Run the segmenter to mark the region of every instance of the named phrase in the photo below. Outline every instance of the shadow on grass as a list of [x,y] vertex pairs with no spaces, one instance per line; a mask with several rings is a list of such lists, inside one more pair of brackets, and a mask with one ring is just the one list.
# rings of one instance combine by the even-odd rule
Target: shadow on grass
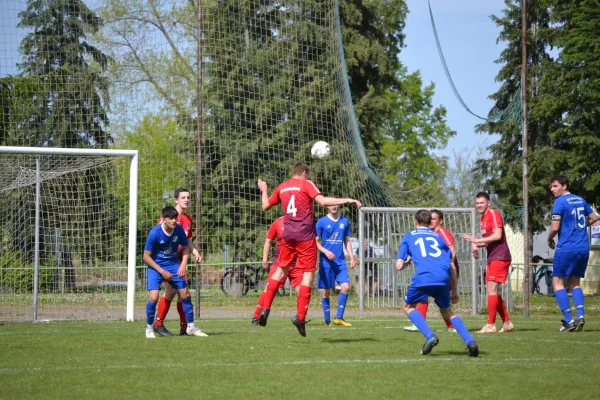
[[341,338],[337,339],[333,338],[322,338],[321,341],[327,343],[341,343],[362,342],[380,342],[380,340],[379,339],[371,338]]

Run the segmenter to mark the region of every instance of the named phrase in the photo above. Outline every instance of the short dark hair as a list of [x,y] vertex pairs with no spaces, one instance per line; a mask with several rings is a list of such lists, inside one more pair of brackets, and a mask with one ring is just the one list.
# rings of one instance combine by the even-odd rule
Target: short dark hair
[[561,185],[563,185],[567,187],[568,190],[569,186],[569,181],[568,177],[561,175],[556,176],[552,177],[550,184],[551,182],[551,184],[556,181]]
[[430,211],[424,209],[418,210],[415,215],[415,218],[419,226],[429,226],[431,222],[431,215]]
[[172,206],[169,205],[164,207],[161,212],[162,218],[165,219],[169,218],[172,219],[176,219],[178,216],[178,212],[176,208]]
[[190,191],[188,189],[180,187],[181,188],[177,188],[174,193],[174,198],[177,199],[178,199],[180,194],[184,192],[186,192],[190,193]]
[[434,214],[434,213],[438,215],[440,220],[444,221],[444,217],[443,212],[437,209],[433,209],[429,212],[432,214]]
[[479,198],[483,197],[487,199],[486,200],[490,201],[490,197],[488,193],[484,191],[481,191],[476,194],[475,198]]
[[297,176],[302,175],[302,173],[306,172],[306,174],[309,174],[310,167],[305,163],[303,162],[296,162],[292,167],[292,174],[293,176]]

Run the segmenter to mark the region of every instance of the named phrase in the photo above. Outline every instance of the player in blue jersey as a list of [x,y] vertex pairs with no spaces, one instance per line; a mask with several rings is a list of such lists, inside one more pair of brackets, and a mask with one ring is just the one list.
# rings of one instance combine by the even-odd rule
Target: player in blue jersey
[[344,246],[349,255],[351,269],[355,267],[355,262],[350,240],[351,231],[348,219],[339,214],[339,205],[328,207],[329,213],[317,221],[316,227],[317,239],[317,244],[320,254],[318,284],[322,297],[322,306],[326,325],[331,327],[330,310],[330,293],[336,281],[340,284],[340,292],[336,315],[333,324],[348,327],[352,325],[343,318],[350,286],[349,276],[344,253]]
[[[149,298],[146,308],[147,317],[146,338],[155,338],[154,331],[154,323],[161,282],[166,281],[165,285],[169,285],[178,291],[171,293],[170,302],[176,293],[182,301],[183,308],[185,312],[187,321],[187,334],[195,336],[208,336],[195,326],[193,306],[185,277],[187,272],[187,263],[190,252],[186,233],[182,227],[177,224],[178,212],[174,206],[166,206],[161,213],[164,222],[156,226],[149,233],[144,249],[143,260],[148,266],[148,282]],[[183,253],[180,263],[177,256],[179,245],[183,246]]]
[[[581,331],[585,323],[584,316],[584,295],[580,285],[580,279],[584,277],[588,262],[590,245],[587,230],[587,222],[595,223],[599,218],[584,199],[569,192],[569,179],[564,176],[556,176],[551,179],[551,185],[550,189],[555,198],[552,214],[552,220],[548,238],[548,244],[551,249],[556,248],[553,265],[553,287],[558,306],[564,316],[563,323],[559,331],[564,332]],[[573,301],[576,308],[577,318],[573,320],[570,302],[565,286],[571,289]],[[555,245],[554,238],[558,234],[558,245]]]
[[415,215],[415,229],[405,235],[400,245],[396,267],[399,272],[412,260],[415,265],[416,272],[413,276],[405,297],[404,312],[425,337],[426,341],[421,350],[422,355],[429,354],[438,343],[439,339],[428,326],[426,321],[417,309],[417,305],[422,302],[427,301],[429,297],[433,297],[444,319],[451,321],[457,332],[467,345],[469,356],[478,357],[479,349],[477,343],[469,333],[461,318],[453,313],[450,308],[451,302],[455,304],[459,301],[456,270],[451,267],[452,252],[441,237],[429,227],[431,223],[431,213],[427,210],[419,210]]

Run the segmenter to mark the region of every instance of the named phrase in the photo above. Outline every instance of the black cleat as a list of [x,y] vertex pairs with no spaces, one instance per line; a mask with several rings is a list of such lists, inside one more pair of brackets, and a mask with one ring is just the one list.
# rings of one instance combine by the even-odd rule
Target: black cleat
[[306,337],[306,322],[304,321],[300,321],[298,317],[299,316],[295,316],[291,321],[293,325],[295,325],[299,332],[301,336]]
[[162,336],[172,336],[172,333],[169,331],[167,329],[164,325],[159,326],[153,325],[153,331],[159,335]]
[[583,317],[580,318],[575,320],[575,332],[579,332],[582,331],[585,324],[585,321]]
[[187,323],[183,322],[180,321],[180,331],[179,335],[182,336],[188,336],[187,331]]
[[264,307],[259,316],[258,326],[259,325],[263,327],[264,327],[267,325],[267,321],[270,311],[269,309],[265,308]]
[[478,357],[479,353],[479,349],[477,344],[476,341],[472,341],[468,343],[467,347],[468,353],[470,357]]
[[559,332],[573,332],[576,330],[576,326],[575,322],[571,321],[573,322],[568,323],[564,320],[561,320],[562,324],[562,325],[559,330]]
[[429,354],[432,350],[439,342],[439,341],[438,337],[434,334],[428,339],[427,339],[421,350],[421,355],[425,355]]
[[254,327],[259,325],[259,321],[261,321],[257,318],[252,318],[251,325],[252,326]]

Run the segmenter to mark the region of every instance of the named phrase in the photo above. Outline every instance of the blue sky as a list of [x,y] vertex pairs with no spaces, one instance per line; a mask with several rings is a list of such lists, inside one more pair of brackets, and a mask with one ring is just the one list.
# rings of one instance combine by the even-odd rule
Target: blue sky
[[[494,63],[503,48],[495,43],[500,29],[488,17],[493,14],[500,16],[505,2],[501,0],[431,0],[437,30],[448,67],[458,90],[468,107],[476,114],[486,117],[493,103],[487,97],[498,89],[499,85],[494,79],[501,65]],[[405,47],[401,52],[400,59],[411,72],[420,69],[424,83],[434,82],[436,86],[434,100],[434,105],[442,105],[446,107],[448,125],[458,133],[449,143],[446,149],[437,153],[443,155],[451,156],[453,150],[457,152],[475,147],[479,144],[489,145],[498,140],[496,136],[475,133],[474,126],[481,121],[468,113],[457,100],[447,79],[439,57],[431,26],[427,0],[406,0],[409,10],[405,32]]]

